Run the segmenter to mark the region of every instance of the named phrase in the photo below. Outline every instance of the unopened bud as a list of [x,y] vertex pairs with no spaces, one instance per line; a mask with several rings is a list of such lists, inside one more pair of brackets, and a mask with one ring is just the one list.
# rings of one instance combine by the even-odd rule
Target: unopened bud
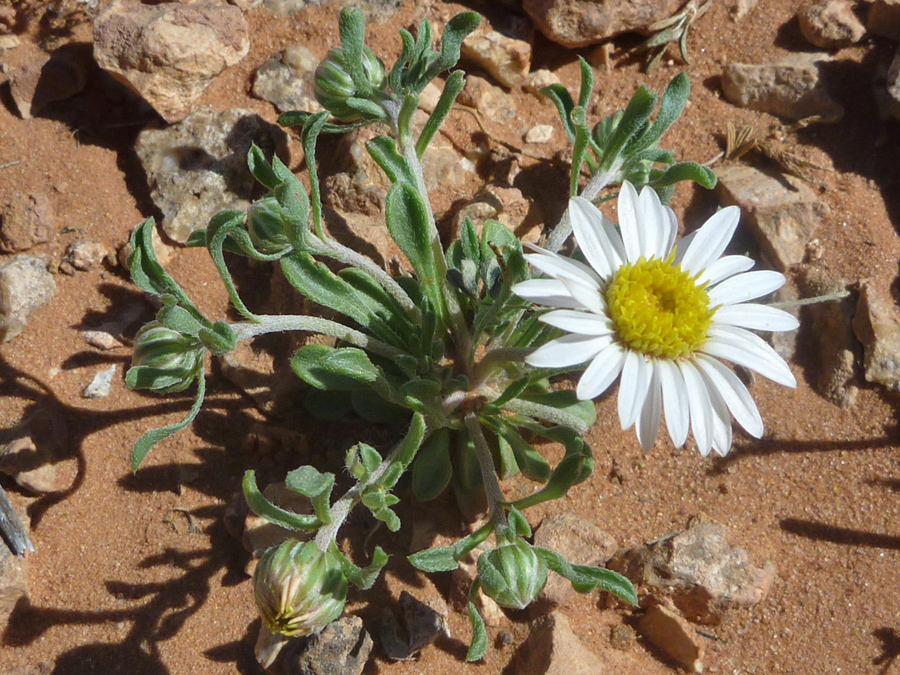
[[[355,121],[361,117],[360,113],[347,105],[347,100],[353,97],[367,96],[370,92],[359,92],[350,74],[345,53],[342,49],[337,48],[329,51],[325,59],[320,63],[315,72],[314,87],[314,94],[319,103],[335,117],[345,121]],[[384,65],[370,49],[364,46],[362,52],[362,65],[366,81],[373,91],[380,91],[385,85],[385,72]]]
[[146,388],[163,393],[172,393],[184,390],[194,381],[202,367],[204,349],[198,340],[168,328],[154,320],[142,327],[135,337],[132,359],[133,367],[126,376],[127,383],[134,388]]
[[546,564],[526,541],[517,538],[513,543],[504,544],[481,555],[477,564],[479,580],[485,593],[503,607],[514,609],[523,609],[532,603],[543,589],[547,580],[548,570]]
[[291,244],[285,230],[285,223],[281,207],[275,197],[269,196],[255,201],[248,209],[246,222],[249,235],[254,246],[261,254],[270,255],[290,252]]

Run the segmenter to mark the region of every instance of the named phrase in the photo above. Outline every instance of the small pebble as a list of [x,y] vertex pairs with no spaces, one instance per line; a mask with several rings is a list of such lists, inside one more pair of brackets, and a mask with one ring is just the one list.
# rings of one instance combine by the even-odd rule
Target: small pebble
[[82,395],[85,398],[92,399],[103,398],[109,395],[111,390],[111,382],[117,368],[117,364],[113,364],[107,369],[97,373],[91,383],[84,388]]

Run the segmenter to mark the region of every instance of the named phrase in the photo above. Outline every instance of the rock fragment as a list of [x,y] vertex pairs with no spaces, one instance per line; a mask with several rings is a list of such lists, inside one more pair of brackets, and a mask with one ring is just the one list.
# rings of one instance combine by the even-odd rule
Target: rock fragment
[[853,11],[853,4],[847,0],[824,0],[820,2],[808,4],[801,8],[797,14],[801,33],[808,42],[816,47],[828,49],[844,47],[860,41],[866,32],[865,27]]
[[526,19],[511,21],[504,31],[494,30],[484,22],[461,44],[461,55],[472,61],[492,75],[497,82],[508,88],[515,88],[521,86],[527,78],[530,68],[532,52],[531,42],[533,29]]
[[897,120],[900,120],[900,49],[899,47],[893,59],[887,75],[886,94],[887,112]]
[[562,613],[554,612],[532,623],[530,633],[517,655],[517,666],[514,672],[518,675],[599,675],[610,672],[604,661],[588,649],[573,632],[567,618]]
[[669,535],[639,547],[617,553],[608,564],[609,568],[623,574],[653,597],[660,600],[671,599],[684,616],[692,621],[717,626],[729,609],[753,606],[765,598],[775,578],[775,569],[769,562],[762,568],[753,566],[745,549],[733,546],[728,542],[726,526],[696,516],[691,522],[687,530]]
[[144,130],[137,138],[136,151],[146,173],[153,201],[163,213],[162,229],[174,242],[185,243],[193,231],[206,227],[210,218],[221,210],[230,209],[245,210],[258,189],[258,185],[247,167],[247,154],[253,142],[269,157],[276,153],[287,162],[286,136],[283,130],[269,123],[250,111],[234,108],[218,112],[207,106],[201,106],[179,123],[169,128]]
[[732,21],[738,22],[750,13],[756,5],[758,0],[726,0],[725,7]]
[[870,6],[867,16],[866,23],[866,27],[869,32],[875,35],[895,40],[900,39],[900,0],[876,0]]
[[528,130],[524,137],[525,142],[532,144],[544,144],[548,143],[552,140],[554,129],[553,125],[538,125]]
[[560,83],[559,77],[551,71],[546,69],[540,69],[529,74],[527,82],[525,86],[525,90],[536,95],[541,96],[539,92],[543,88],[551,85]]
[[433,595],[422,600],[406,591],[401,591],[399,599],[399,615],[386,607],[381,620],[379,639],[382,647],[388,657],[393,660],[407,660],[442,636],[450,637],[447,620],[449,613],[446,603],[437,593],[435,588],[429,584]]
[[[28,598],[30,594],[28,580],[28,563],[25,557],[14,555],[4,542],[0,539],[0,628],[5,628],[8,623],[12,611],[21,598]],[[24,519],[24,524],[27,532],[27,519]]]
[[725,67],[722,82],[723,93],[728,100],[738,106],[794,119],[817,117],[830,121],[839,121],[844,115],[844,107],[829,95],[821,79],[820,64],[829,58],[819,54],[795,54],[777,62],[757,65],[735,63]]
[[476,75],[467,77],[466,87],[459,97],[461,103],[474,107],[483,115],[489,119],[502,124],[507,124],[515,118],[517,113],[514,101],[503,89]]
[[61,489],[57,476],[56,468],[52,454],[46,445],[42,443],[39,448],[31,437],[25,436],[14,440],[0,447],[0,470],[13,478],[19,486],[30,492],[37,494],[55,493]]
[[596,43],[622,33],[634,31],[641,32],[651,25],[676,13],[684,3],[680,0],[661,0],[657,2],[634,2],[627,0],[523,0],[522,6],[531,17],[540,31],[551,40],[567,47],[581,47]]
[[[342,6],[359,8],[364,14],[368,21],[386,22],[394,15],[405,0],[342,0]],[[307,7],[320,5],[330,0],[263,0],[264,6],[275,15],[285,17],[290,16]]]
[[780,271],[786,271],[790,266],[803,262],[807,245],[813,238],[821,222],[829,213],[828,207],[802,180],[786,174],[775,177],[748,165],[734,164],[717,170],[718,181],[716,192],[721,204],[739,206],[759,243],[766,258]]
[[330,624],[318,635],[291,640],[280,652],[271,671],[281,675],[360,675],[371,654],[373,642],[363,625],[362,619],[356,616],[345,616]]
[[208,85],[227,68],[236,64],[248,53],[250,44],[248,26],[239,7],[212,0],[202,0],[188,4],[170,2],[154,5],[141,4],[135,0],[114,0],[94,18],[94,58],[100,66],[142,96],[169,123],[184,119]]
[[[534,545],[549,549],[561,554],[570,564],[594,566],[603,564],[615,553],[616,543],[609,534],[592,523],[571,512],[564,512],[544,519],[536,530],[534,536]],[[550,573],[546,585],[538,598],[538,609],[552,609],[563,605],[576,595],[571,583],[560,575]]]
[[37,257],[20,254],[0,264],[0,340],[6,342],[16,337],[24,330],[27,320],[36,310],[50,302],[56,292],[56,285],[52,275],[48,272],[45,261]]
[[286,47],[284,51],[262,64],[256,72],[252,92],[254,96],[272,103],[281,112],[300,110],[311,112],[317,112],[322,110],[313,93],[313,79],[314,73],[319,61],[308,48],[300,44],[293,44]]
[[9,75],[10,94],[21,117],[27,120],[38,114],[50,104],[70,98],[84,90],[87,80],[88,65],[84,59],[78,58],[77,52],[61,50],[60,54],[53,56],[40,52],[31,62],[19,67],[10,69]]
[[82,396],[87,399],[93,399],[104,398],[110,394],[111,390],[112,380],[115,374],[117,368],[117,364],[112,364],[106,369],[102,370],[96,374],[92,380],[83,390]]
[[106,258],[110,255],[106,247],[102,244],[98,242],[81,239],[71,242],[67,249],[65,257],[65,261],[72,265],[76,270],[87,271],[91,270],[101,265]]
[[888,294],[881,291],[871,282],[864,282],[861,287],[856,311],[852,321],[852,326],[857,337],[864,346],[864,367],[866,380],[895,389],[900,388],[900,317],[895,309],[896,305]]
[[45,194],[37,193],[16,192],[0,212],[0,253],[15,253],[27,250],[41,243],[48,242],[55,232],[55,218],[52,204]]
[[703,672],[703,660],[705,649],[693,627],[674,610],[662,605],[651,605],[637,625],[637,631],[667,656],[689,672],[698,673]]

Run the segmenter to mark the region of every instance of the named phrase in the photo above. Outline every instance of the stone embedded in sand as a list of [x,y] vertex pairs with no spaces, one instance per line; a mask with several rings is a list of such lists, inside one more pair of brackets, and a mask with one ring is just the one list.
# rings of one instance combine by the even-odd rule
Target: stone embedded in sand
[[[398,612],[391,606],[385,606],[379,620],[378,641],[388,658],[394,660],[409,660],[417,653],[434,642],[440,637],[451,637],[448,625],[449,608],[440,593],[430,581],[426,581],[423,588],[417,588],[415,596],[404,589],[399,591]],[[390,597],[396,597],[399,579],[389,577],[385,579]]]
[[518,675],[600,675],[611,671],[603,661],[585,646],[572,630],[567,617],[557,611],[539,619],[532,624],[530,633],[517,655],[517,666],[514,672]]
[[[361,10],[369,22],[373,21],[382,23],[390,20],[405,0],[342,0],[341,5],[345,7],[355,7]],[[330,0],[263,0],[264,6],[275,15],[283,17],[288,17],[308,7],[317,6],[325,3]]]
[[[571,512],[565,512],[546,517],[535,531],[533,545],[552,550],[560,554],[571,564],[594,566],[603,564],[615,553],[616,544],[612,536],[592,523]],[[549,574],[546,585],[537,600],[539,609],[552,609],[563,605],[577,594],[568,580],[557,574]]]
[[727,527],[702,517],[694,517],[687,530],[666,536],[633,549],[618,552],[608,563],[609,568],[625,575],[637,586],[642,586],[645,592],[658,599],[671,598],[677,608],[691,621],[717,626],[729,609],[756,605],[765,598],[775,578],[775,567],[769,562],[762,569],[751,564],[746,550],[731,545],[727,539]]
[[252,92],[255,97],[271,102],[280,112],[295,111],[317,112],[323,110],[313,94],[313,77],[318,61],[313,53],[303,45],[296,44],[287,46],[284,51],[262,64],[256,72]]
[[16,192],[8,203],[0,211],[0,253],[15,253],[29,249],[41,243],[48,242],[55,232],[55,217],[51,202],[44,194],[36,193]]
[[248,53],[250,45],[248,27],[240,8],[214,0],[204,0],[188,4],[170,2],[154,5],[146,5],[134,0],[114,0],[94,18],[94,57],[99,65],[139,94],[170,123],[183,119],[190,111],[195,102],[214,79],[227,68],[239,62]]
[[10,95],[21,117],[26,120],[39,113],[52,103],[68,99],[82,92],[86,86],[90,61],[86,54],[76,49],[60,49],[52,57],[29,44],[28,49],[34,50],[36,54],[30,62],[19,67],[11,68],[8,73]]
[[829,95],[822,82],[820,64],[829,61],[830,57],[819,54],[795,54],[777,62],[756,65],[739,63],[726,66],[722,77],[722,88],[726,99],[738,106],[794,119],[817,117],[830,121],[838,121],[843,117],[844,107]]
[[106,246],[99,242],[81,239],[70,242],[65,255],[65,261],[72,265],[75,269],[83,271],[88,271],[100,266],[103,262],[110,254]]
[[[29,598],[28,569],[28,563],[25,557],[16,555],[9,549],[4,541],[0,539],[0,630],[6,627],[13,609],[21,598]],[[19,517],[26,533],[29,525],[27,517]],[[8,502],[8,498],[3,493],[0,497]]]
[[166,129],[146,129],[138,137],[135,148],[145,171],[153,200],[163,213],[162,230],[174,241],[184,244],[193,231],[205,228],[213,215],[225,209],[245,210],[253,197],[259,193],[259,186],[247,167],[247,154],[253,142],[269,157],[276,153],[287,162],[286,135],[284,131],[250,111],[234,108],[219,112],[202,105],[182,121]]
[[887,110],[896,120],[900,120],[900,49],[898,49],[894,56],[892,63],[888,71],[886,86],[887,98]]
[[36,310],[50,302],[56,291],[56,285],[52,275],[48,271],[44,259],[26,255],[19,255],[0,263],[0,341],[6,342],[16,337],[24,330],[27,320]]
[[524,0],[523,7],[532,18],[538,29],[551,40],[567,47],[583,47],[626,32],[634,31],[643,32],[652,24],[675,14],[684,4],[683,0],[659,0],[655,2],[635,2],[631,0]]
[[104,398],[111,393],[112,380],[115,374],[117,368],[117,364],[112,364],[107,368],[102,370],[96,374],[90,383],[86,386],[82,392],[82,396],[87,399],[91,399]]
[[474,107],[483,115],[489,119],[502,124],[508,124],[514,120],[517,114],[517,110],[513,98],[500,87],[493,84],[484,78],[472,74],[467,79],[465,88],[459,98],[460,103]]
[[764,255],[778,270],[786,271],[790,266],[803,262],[807,245],[813,238],[818,227],[829,212],[827,205],[802,180],[783,173],[777,178],[748,165],[734,164],[717,170],[718,181],[715,191],[722,205],[736,205],[740,207],[761,247]]
[[755,7],[758,1],[759,0],[726,0],[724,4],[725,8],[729,15],[732,21],[737,22],[739,21],[749,14]]
[[900,388],[900,318],[895,309],[896,305],[888,294],[881,291],[871,282],[866,282],[861,285],[858,304],[852,323],[856,335],[864,347],[864,359],[865,377],[867,381],[884,385],[896,389]]
[[495,30],[483,22],[461,45],[461,55],[477,64],[493,76],[495,80],[507,88],[514,88],[523,84],[528,76],[531,62],[533,29],[527,19],[514,22],[510,21],[508,26],[501,26],[502,30]]
[[801,33],[805,39],[813,45],[820,48],[838,48],[859,42],[865,34],[865,27],[853,11],[853,4],[847,0],[822,0],[824,1],[805,5],[797,13]]
[[526,143],[535,144],[544,144],[548,143],[552,140],[554,129],[553,125],[537,125],[526,132],[524,139]]
[[703,660],[705,649],[693,627],[674,610],[662,605],[651,605],[637,624],[637,631],[667,656],[690,672],[697,673],[703,672]]
[[360,675],[368,660],[373,647],[373,641],[364,627],[362,619],[353,615],[343,617],[330,624],[319,634],[306,638],[293,638],[283,648],[269,671],[278,675]]
[[900,0],[876,0],[871,5],[867,14],[866,27],[869,32],[875,35],[896,40],[900,37]]

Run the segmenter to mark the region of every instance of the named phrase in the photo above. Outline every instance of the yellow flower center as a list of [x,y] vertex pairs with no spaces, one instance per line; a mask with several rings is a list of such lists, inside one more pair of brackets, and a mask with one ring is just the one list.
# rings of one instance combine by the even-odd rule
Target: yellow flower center
[[629,348],[649,356],[675,359],[696,351],[704,343],[714,312],[704,285],[698,285],[693,277],[674,264],[674,253],[665,260],[640,258],[637,263],[623,265],[611,280],[605,295],[611,318],[621,341]]

